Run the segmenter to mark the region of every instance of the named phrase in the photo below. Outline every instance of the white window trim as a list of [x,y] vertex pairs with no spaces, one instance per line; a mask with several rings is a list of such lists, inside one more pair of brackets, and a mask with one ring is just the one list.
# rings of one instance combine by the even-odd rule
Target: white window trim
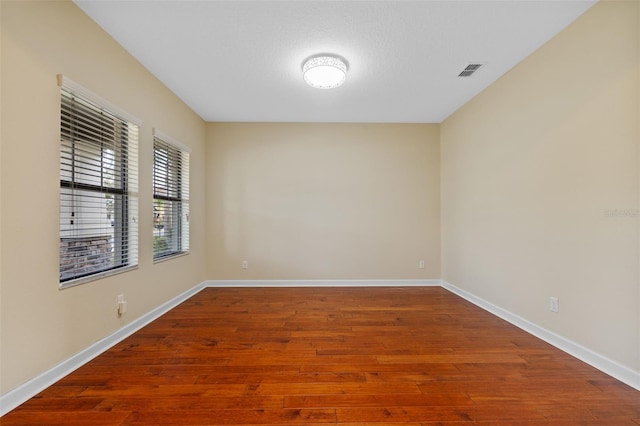
[[153,137],[161,140],[167,143],[172,145],[179,150],[191,153],[192,149],[188,146],[180,142],[174,138],[164,133],[156,128],[153,128]]
[[59,73],[57,77],[59,86],[64,88],[83,97],[89,101],[101,106],[124,119],[142,128],[142,120],[119,107],[65,76]]
[[[143,123],[142,120],[81,85],[62,74],[58,74],[57,77],[58,86],[85,99],[86,100],[99,106],[117,115],[121,119],[125,120],[141,128]],[[58,290],[63,290],[96,280],[138,269],[139,265],[138,259],[135,264],[115,269],[98,272],[94,274],[62,282],[59,282]],[[135,198],[139,195],[137,189],[134,191],[130,191],[129,195]],[[140,255],[137,251],[136,258]]]
[[[153,128],[153,136],[154,144],[152,148],[155,149],[155,140],[156,138],[167,144],[171,145],[177,149],[190,155],[192,151],[190,147],[180,142],[176,139],[156,128]],[[190,254],[191,246],[189,242],[189,247],[185,250],[168,255],[155,258],[155,254],[152,250],[153,263],[155,264],[180,257],[186,256]],[[190,225],[187,234],[187,242],[190,241],[190,235],[191,229]],[[190,194],[186,194],[189,196],[185,199],[189,205]],[[190,164],[189,166],[189,175],[191,171]],[[155,191],[152,187],[152,193]],[[190,176],[187,177],[190,181]],[[153,166],[152,168],[152,175],[153,173]]]

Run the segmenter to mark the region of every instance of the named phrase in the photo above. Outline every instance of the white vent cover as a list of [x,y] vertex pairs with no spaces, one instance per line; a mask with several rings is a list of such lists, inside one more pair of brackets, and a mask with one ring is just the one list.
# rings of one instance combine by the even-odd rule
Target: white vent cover
[[464,70],[457,76],[459,77],[469,77],[475,73],[483,64],[481,63],[473,63],[475,64],[470,64],[466,66]]

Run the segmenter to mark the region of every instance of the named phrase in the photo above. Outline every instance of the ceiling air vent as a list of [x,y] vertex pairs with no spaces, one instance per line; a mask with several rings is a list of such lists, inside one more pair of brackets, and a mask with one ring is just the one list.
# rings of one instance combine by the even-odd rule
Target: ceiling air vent
[[483,64],[479,64],[478,63],[474,64],[470,64],[457,76],[460,77],[469,77],[475,73]]

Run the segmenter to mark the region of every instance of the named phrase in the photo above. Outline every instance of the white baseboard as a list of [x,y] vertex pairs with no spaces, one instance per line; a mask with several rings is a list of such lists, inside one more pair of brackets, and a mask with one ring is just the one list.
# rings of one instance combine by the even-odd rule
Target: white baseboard
[[107,350],[181,303],[206,287],[203,282],[186,291],[124,326],[108,336],[100,340],[41,374],[5,394],[0,397],[0,416],[2,416],[72,372]]
[[372,287],[415,286],[441,286],[441,280],[437,279],[412,279],[382,280],[210,280],[203,282],[206,287]]
[[640,373],[635,371],[591,350],[510,312],[480,298],[445,281],[441,281],[442,287],[487,311],[499,317],[533,335],[605,373],[640,391]]
[[208,280],[197,285],[172,299],[48,370],[0,397],[0,416],[7,413],[121,341],[200,291],[206,287],[367,287],[398,286],[440,286],[560,349],[640,391],[640,374],[620,364],[539,326],[519,316],[509,312],[447,282],[433,279],[416,280]]

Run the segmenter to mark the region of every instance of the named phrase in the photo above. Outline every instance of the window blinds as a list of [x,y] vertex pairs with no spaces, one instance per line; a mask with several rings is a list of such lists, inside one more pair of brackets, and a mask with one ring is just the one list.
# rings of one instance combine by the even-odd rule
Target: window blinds
[[154,260],[188,252],[189,246],[189,152],[176,143],[168,143],[173,139],[154,130],[153,196],[154,200],[153,211],[154,217],[153,244]]
[[138,228],[137,224],[138,210],[137,194],[138,190],[138,124],[101,105],[98,97],[64,79],[61,90],[60,211],[60,281],[62,287],[78,284],[98,274],[106,274],[118,269],[137,265],[138,247]]

